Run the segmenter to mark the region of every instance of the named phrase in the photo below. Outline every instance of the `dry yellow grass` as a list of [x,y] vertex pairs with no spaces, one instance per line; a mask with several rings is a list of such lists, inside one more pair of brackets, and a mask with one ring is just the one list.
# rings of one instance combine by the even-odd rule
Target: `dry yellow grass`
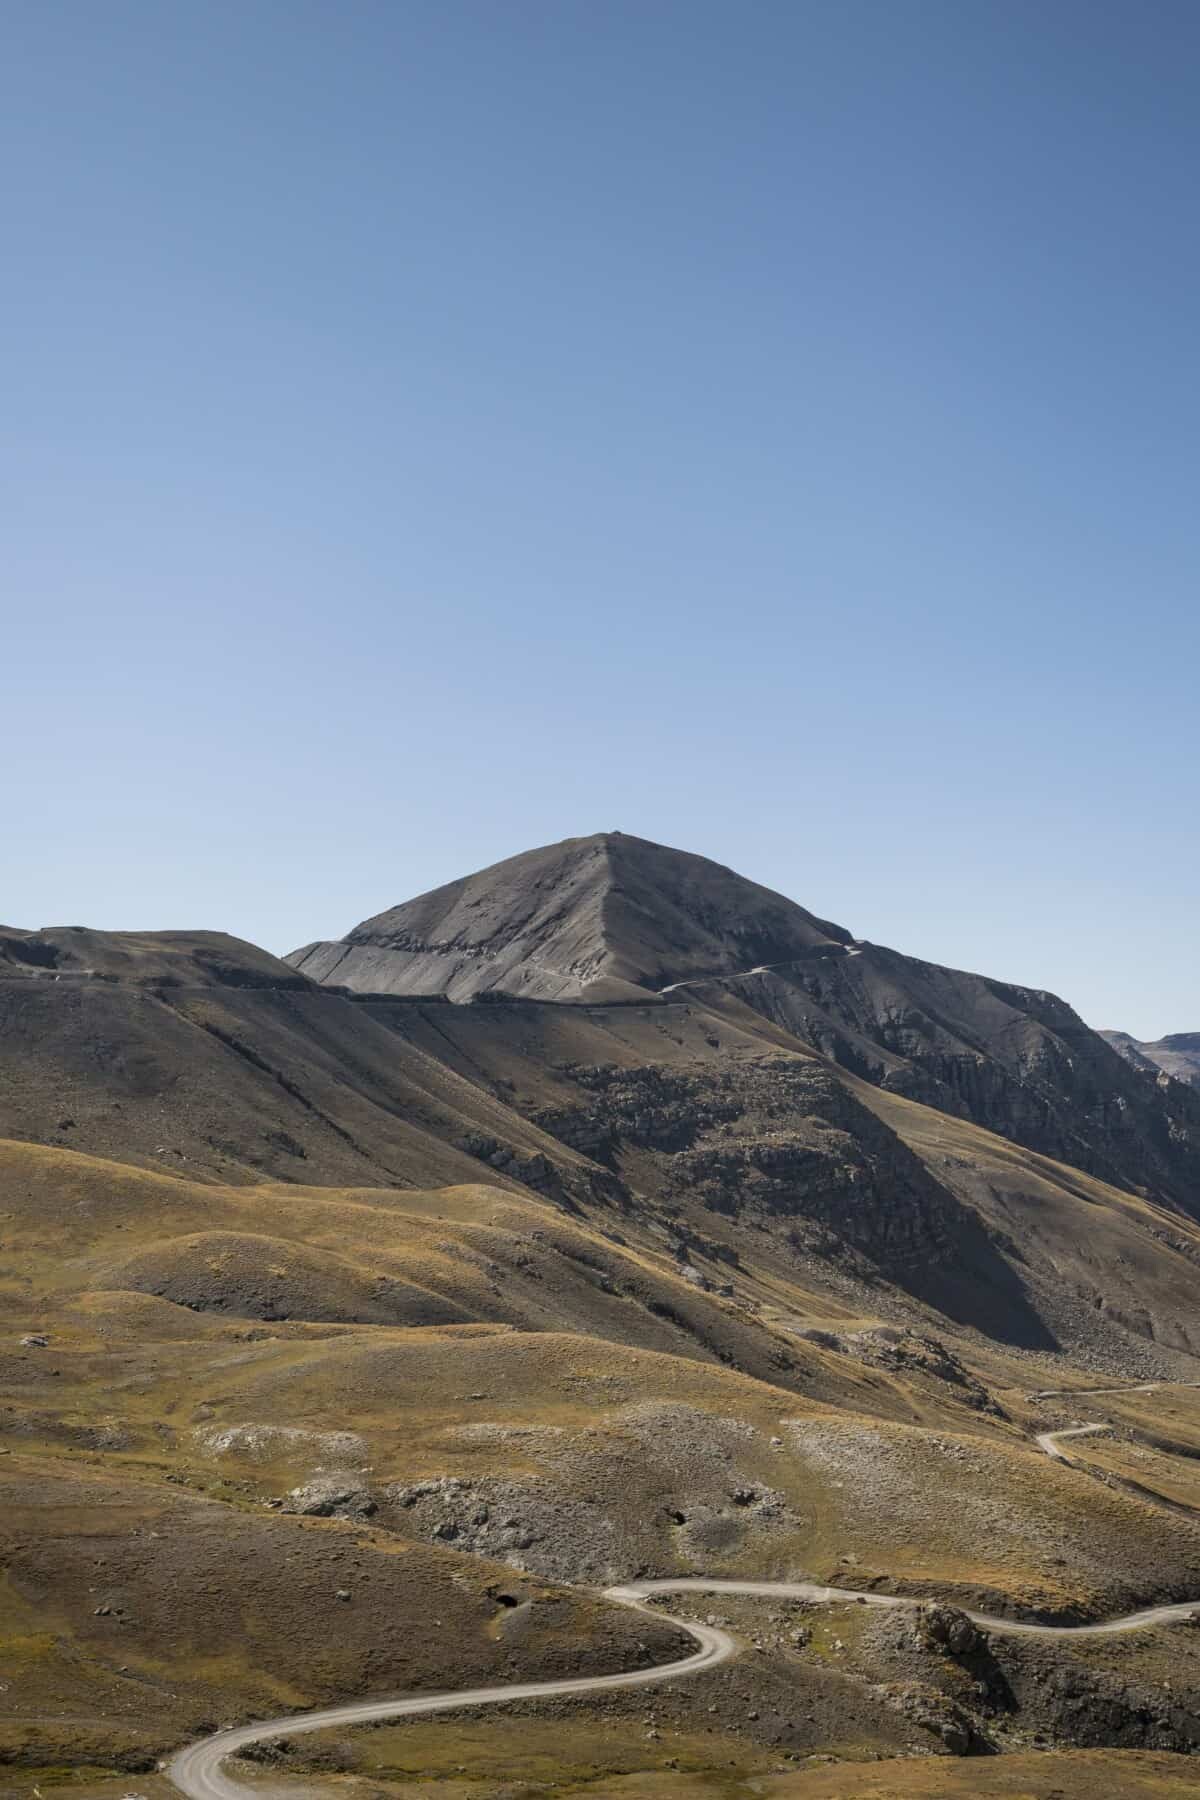
[[[0,1239],[5,1251],[0,1296],[14,1319],[32,1322],[70,1298],[130,1290],[160,1295],[194,1310],[248,1319],[321,1321],[408,1326],[475,1321],[566,1331],[707,1361],[734,1363],[761,1377],[775,1370],[821,1375],[821,1361],[741,1308],[691,1286],[668,1261],[532,1198],[481,1185],[436,1190],[303,1188],[273,1183],[251,1188],[192,1182],[51,1148],[0,1142]],[[862,1378],[850,1370],[839,1378],[842,1391]]]
[[[88,1457],[144,1479],[184,1472],[212,1495],[249,1508],[348,1461],[380,1500],[382,1519],[404,1533],[428,1528],[384,1501],[389,1486],[434,1477],[517,1482],[541,1511],[575,1501],[596,1545],[573,1566],[570,1533],[531,1549],[530,1566],[561,1579],[621,1579],[644,1562],[661,1570],[846,1578],[853,1569],[903,1588],[1060,1612],[1114,1610],[1166,1593],[1200,1591],[1200,1531],[1047,1461],[1020,1427],[945,1399],[933,1406],[910,1382],[810,1344],[796,1344],[792,1378],[811,1391],[802,1396],[719,1363],[724,1329],[761,1348],[783,1340],[655,1262],[534,1200],[479,1186],[424,1192],[228,1188],[177,1180],[56,1150],[0,1145],[9,1317],[27,1327],[53,1326],[50,1350],[9,1351],[9,1440]],[[410,1317],[415,1293],[475,1323],[425,1325],[226,1319],[120,1286],[152,1266],[166,1290],[187,1278],[202,1296],[247,1300],[285,1284],[302,1303],[309,1285],[330,1296],[389,1285]],[[777,1496],[762,1515],[733,1500],[742,1488]],[[691,1307],[692,1332],[665,1320],[654,1307]],[[333,1441],[346,1431],[358,1441],[349,1457]]]
[[[58,1757],[103,1763],[222,1721],[343,1695],[471,1677],[511,1658],[514,1676],[562,1657],[635,1656],[639,1627],[582,1598],[564,1625],[511,1649],[491,1635],[486,1583],[514,1579],[511,1569],[426,1544],[431,1520],[390,1495],[423,1479],[451,1477],[532,1517],[538,1529],[512,1555],[533,1585],[626,1578],[640,1569],[883,1582],[993,1606],[1105,1612],[1200,1588],[1200,1533],[1190,1522],[1049,1461],[1028,1440],[1046,1409],[1018,1400],[1023,1386],[1050,1385],[1050,1370],[962,1336],[956,1346],[1014,1405],[1013,1419],[973,1410],[952,1388],[794,1338],[780,1322],[822,1316],[843,1331],[872,1322],[793,1285],[769,1256],[738,1275],[741,1291],[778,1310],[768,1321],[690,1287],[651,1243],[616,1244],[592,1223],[486,1185],[431,1191],[227,1187],[181,1180],[56,1150],[0,1145],[4,1411],[1,1473],[18,1486],[5,1520],[37,1565],[16,1558],[0,1600],[0,1657],[17,1675],[4,1743],[31,1767]],[[730,1737],[726,1763],[683,1744],[639,1763],[635,1732],[621,1766],[588,1767],[555,1723],[524,1741],[539,1782],[570,1766],[581,1793],[722,1795],[776,1790],[728,1785],[819,1778],[771,1776],[757,1749]],[[279,1517],[264,1502],[333,1469],[349,1470],[379,1504],[369,1527]],[[441,1639],[426,1670],[392,1664],[396,1623],[430,1594],[455,1622],[453,1669]],[[1166,1392],[1114,1401],[1132,1420],[1144,1400],[1156,1434],[1187,1449],[1200,1437],[1198,1402]],[[330,1603],[337,1555],[369,1566],[372,1603]],[[734,1347],[761,1362],[787,1351],[789,1388],[728,1366]],[[97,1569],[137,1627],[98,1617]],[[282,1616],[292,1658],[266,1652],[264,1630]],[[496,1774],[479,1769],[461,1791],[479,1800]],[[439,1800],[456,1792],[458,1767],[437,1774]],[[48,1330],[46,1348],[19,1346],[21,1332]],[[1162,1475],[1186,1484],[1189,1466],[1175,1458]],[[1160,1674],[1158,1646],[1147,1651],[1146,1680]],[[47,1506],[72,1483],[85,1499]]]
[[0,1662],[5,1678],[0,1760],[36,1763],[136,1760],[230,1720],[261,1717],[364,1692],[402,1692],[501,1680],[536,1668],[551,1676],[629,1667],[682,1654],[686,1641],[669,1625],[639,1619],[585,1595],[526,1579],[519,1660],[500,1629],[510,1612],[496,1594],[512,1591],[513,1573],[490,1562],[339,1522],[241,1512],[174,1487],[43,1457],[7,1456],[0,1467]]
[[[609,1772],[575,1762],[576,1748],[568,1738],[561,1746],[570,1772],[563,1782],[541,1773],[533,1790],[537,1800],[1115,1800],[1190,1800],[1196,1789],[1192,1759],[1154,1752],[1090,1751],[1044,1752],[962,1762],[938,1758],[868,1762],[819,1761],[783,1773],[773,1757],[766,1771],[755,1766],[756,1759],[739,1758],[736,1766],[670,1769],[657,1760],[646,1766],[648,1747],[642,1744],[642,1767]],[[499,1800],[502,1795],[519,1795],[506,1766],[498,1773],[472,1761],[470,1744],[451,1737],[429,1776],[307,1778],[304,1791],[362,1800]],[[155,1773],[110,1778],[98,1770],[9,1770],[0,1773],[0,1800],[34,1800],[35,1792],[61,1794],[64,1800],[123,1800],[132,1791],[149,1800],[175,1800],[177,1790]],[[614,1760],[620,1762],[623,1745],[613,1745]]]
[[[1187,1757],[1139,1752],[1067,1751],[985,1759],[896,1762],[818,1767],[797,1774],[775,1776],[756,1787],[761,1800],[860,1800],[1114,1800],[1176,1800],[1195,1793],[1195,1764]],[[588,1800],[618,1800],[619,1788],[607,1795],[601,1786],[590,1795]],[[676,1800],[666,1789],[662,1800]]]

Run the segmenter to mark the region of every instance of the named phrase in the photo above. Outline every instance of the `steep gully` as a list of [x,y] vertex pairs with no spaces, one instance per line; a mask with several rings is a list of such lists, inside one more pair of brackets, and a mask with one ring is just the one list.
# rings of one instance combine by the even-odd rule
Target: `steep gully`
[[[455,1709],[644,1686],[699,1674],[732,1659],[739,1649],[734,1636],[721,1628],[651,1610],[649,1602],[664,1593],[707,1593],[798,1600],[812,1604],[854,1603],[883,1608],[914,1607],[928,1600],[803,1582],[746,1581],[680,1577],[632,1582],[603,1590],[602,1598],[675,1626],[696,1642],[697,1650],[675,1662],[607,1675],[523,1683],[351,1703],[221,1731],[177,1753],[165,1770],[175,1787],[191,1800],[261,1800],[261,1789],[246,1787],[224,1771],[225,1760],[253,1744],[282,1735],[291,1737],[328,1728],[419,1716]],[[968,1611],[966,1617],[990,1632],[1019,1636],[1066,1639],[1114,1635],[1183,1620],[1197,1608],[1197,1599],[1147,1608],[1108,1620],[1072,1626],[1038,1624]],[[1103,1422],[1038,1433],[1035,1443],[1051,1459],[1067,1461],[1059,1441],[1109,1429]],[[1144,1392],[1165,1384],[1150,1383],[1127,1389],[1079,1390],[1075,1392]]]

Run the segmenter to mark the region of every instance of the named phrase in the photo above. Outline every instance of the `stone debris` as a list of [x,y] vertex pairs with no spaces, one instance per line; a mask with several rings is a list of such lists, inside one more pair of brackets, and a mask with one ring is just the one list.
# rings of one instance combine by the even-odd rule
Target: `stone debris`
[[267,1461],[307,1452],[324,1463],[339,1466],[366,1462],[368,1453],[365,1441],[356,1433],[339,1431],[325,1432],[268,1423],[245,1422],[227,1425],[204,1425],[193,1432],[194,1444],[205,1454],[217,1456],[232,1455],[256,1461]]
[[323,1475],[290,1491],[283,1504],[281,1511],[309,1516],[368,1519],[378,1511],[378,1502],[355,1474],[342,1471]]

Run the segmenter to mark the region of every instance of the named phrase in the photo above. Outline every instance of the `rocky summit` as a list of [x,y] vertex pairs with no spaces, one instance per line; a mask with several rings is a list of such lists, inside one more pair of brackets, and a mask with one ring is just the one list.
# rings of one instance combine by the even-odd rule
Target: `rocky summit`
[[[1200,1747],[1200,1094],[1187,1078],[1192,1036],[1147,1044],[1089,1029],[1063,998],[904,956],[704,858],[613,831],[522,853],[280,959],[218,931],[0,930],[0,1673],[0,1796],[249,1796],[263,1787],[376,1800],[646,1794],[681,1800],[730,1796],[1183,1794]],[[507,1703],[477,1712],[481,1687]]]
[[443,994],[459,1002],[491,994],[557,1001],[635,999],[697,976],[734,974],[755,965],[829,954],[849,947],[848,933],[710,860],[612,831],[523,853],[367,919],[339,942],[308,945],[286,959],[314,979],[367,992]]

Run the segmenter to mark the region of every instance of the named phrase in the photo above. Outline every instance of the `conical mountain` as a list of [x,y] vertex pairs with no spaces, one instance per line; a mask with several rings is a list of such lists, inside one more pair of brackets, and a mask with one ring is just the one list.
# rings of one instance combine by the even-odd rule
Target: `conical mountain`
[[292,953],[287,960],[317,981],[375,993],[445,995],[459,1002],[490,993],[557,1001],[635,999],[695,976],[738,973],[756,966],[842,952],[852,941],[846,931],[712,860],[618,832],[575,838],[522,853],[367,919],[338,942],[317,943]]

